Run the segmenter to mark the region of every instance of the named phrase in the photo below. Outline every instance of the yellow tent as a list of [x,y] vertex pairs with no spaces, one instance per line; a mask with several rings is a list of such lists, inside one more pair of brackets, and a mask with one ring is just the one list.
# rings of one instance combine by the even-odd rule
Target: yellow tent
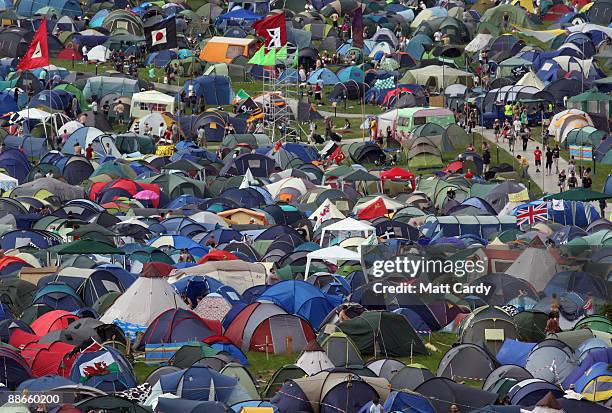
[[528,11],[528,12],[533,14],[535,10],[534,2],[531,0],[513,0],[511,5],[515,5],[520,4],[521,7]]

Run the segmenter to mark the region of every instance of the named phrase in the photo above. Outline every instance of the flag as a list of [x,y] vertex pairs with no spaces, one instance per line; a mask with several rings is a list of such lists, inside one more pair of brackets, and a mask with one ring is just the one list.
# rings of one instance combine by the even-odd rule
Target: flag
[[266,66],[275,66],[276,64],[276,49],[270,49],[268,53],[266,53],[262,61],[261,65]]
[[388,212],[385,204],[383,199],[380,197],[372,203],[360,211],[359,211],[357,215],[360,220],[371,220],[380,217],[385,216]]
[[564,202],[563,200],[559,200],[553,199],[552,202],[552,209],[555,211],[564,211]]
[[315,223],[313,229],[315,230],[319,228],[322,223],[332,218],[331,203],[332,202],[328,199],[327,198],[322,206],[321,212],[316,216]]
[[529,199],[529,194],[527,188],[525,188],[519,192],[515,193],[508,194],[508,196],[509,202],[519,202],[528,201]]
[[280,12],[279,14],[273,15],[257,21],[252,26],[258,35],[266,39],[265,42],[265,46],[269,48],[279,48],[287,44],[287,36],[285,14]]
[[17,67],[18,70],[23,70],[34,69],[45,66],[49,66],[48,40],[47,35],[46,18],[42,20],[42,21],[38,29],[33,37],[29,47],[26,53],[20,60]]
[[261,65],[263,64],[263,61],[265,57],[265,48],[266,47],[262,46],[257,51],[251,58],[248,62],[248,64]]
[[250,168],[248,168],[245,174],[242,182],[239,188],[239,189],[243,189],[251,187],[253,185],[257,185],[257,181],[250,170]]
[[178,47],[176,21],[175,16],[161,21],[145,29],[145,36],[147,48],[151,51],[171,49]]
[[531,225],[535,224],[538,221],[546,221],[548,218],[548,210],[546,202],[542,202],[536,205],[526,205],[518,209],[516,217],[517,219],[517,224],[521,225],[525,223],[529,223]]
[[111,353],[107,351],[89,361],[84,363],[79,366],[80,376],[80,381],[82,382],[93,376],[100,376],[119,372],[119,367]]
[[340,146],[338,146],[330,156],[330,159],[334,161],[338,165],[347,158],[346,157]]
[[355,47],[359,49],[363,49],[364,45],[363,30],[364,30],[363,21],[363,10],[360,4],[353,12],[351,17],[352,25],[352,47]]
[[280,49],[279,49],[276,55],[276,59],[281,62],[284,63],[285,60],[287,59],[288,53],[287,45],[285,45]]

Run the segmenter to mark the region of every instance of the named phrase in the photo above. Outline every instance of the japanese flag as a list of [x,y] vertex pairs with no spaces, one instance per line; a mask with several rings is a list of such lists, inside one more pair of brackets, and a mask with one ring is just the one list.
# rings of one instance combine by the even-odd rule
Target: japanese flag
[[151,33],[151,45],[154,46],[158,45],[162,45],[168,42],[167,35],[167,30],[165,27],[158,30],[153,30]]

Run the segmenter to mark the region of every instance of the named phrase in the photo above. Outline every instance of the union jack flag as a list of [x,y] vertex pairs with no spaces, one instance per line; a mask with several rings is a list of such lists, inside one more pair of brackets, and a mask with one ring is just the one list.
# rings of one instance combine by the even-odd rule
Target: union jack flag
[[535,205],[528,205],[517,210],[517,214],[516,216],[518,225],[521,225],[525,223],[529,223],[531,225],[535,224],[538,221],[544,221],[548,220],[548,210],[546,201]]

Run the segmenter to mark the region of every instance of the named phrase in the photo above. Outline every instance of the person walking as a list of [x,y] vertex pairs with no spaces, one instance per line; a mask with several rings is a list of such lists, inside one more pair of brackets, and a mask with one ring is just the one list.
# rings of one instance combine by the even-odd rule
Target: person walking
[[372,405],[370,406],[369,413],[384,413],[384,409],[382,405],[381,404],[379,399],[376,398],[372,400]]
[[582,180],[582,187],[585,189],[591,189],[592,185],[592,180],[590,176],[590,168],[587,168],[583,175]]
[[568,187],[569,189],[573,189],[576,188],[578,181],[577,183],[577,178],[575,174],[575,172],[571,172],[567,181]]
[[592,293],[588,291],[587,295],[587,299],[583,307],[583,309],[585,313],[585,315],[589,316],[594,314],[594,310]]
[[545,166],[546,172],[547,175],[551,175],[552,171],[553,159],[553,153],[552,148],[548,147],[545,154],[546,162]]
[[559,192],[563,192],[565,189],[566,177],[565,170],[561,170],[561,171],[558,176],[558,180]]
[[553,150],[553,161],[556,171],[555,173],[559,174],[559,163],[560,153],[560,149],[558,145],[557,144]]
[[540,169],[542,161],[542,152],[539,147],[540,146],[536,146],[536,148],[533,153],[535,162],[536,172],[540,173]]
[[527,179],[528,177],[528,172],[529,164],[528,160],[525,156],[517,155],[517,159],[521,168],[521,179]]
[[499,140],[500,132],[501,128],[501,125],[498,119],[495,119],[493,124],[493,128],[496,141],[497,143]]

